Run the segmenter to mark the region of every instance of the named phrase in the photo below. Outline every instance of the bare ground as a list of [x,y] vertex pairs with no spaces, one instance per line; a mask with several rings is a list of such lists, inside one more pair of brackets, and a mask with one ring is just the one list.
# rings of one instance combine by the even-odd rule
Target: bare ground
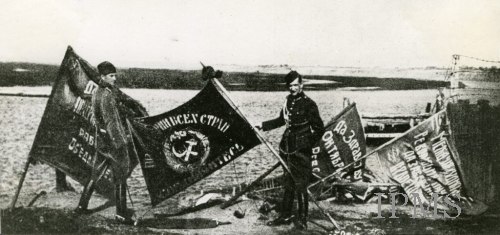
[[[296,230],[293,224],[276,227],[271,227],[264,225],[268,220],[276,216],[275,210],[265,215],[258,211],[263,202],[259,200],[247,200],[225,209],[215,206],[180,216],[164,218],[158,216],[153,224],[124,225],[114,220],[114,206],[106,205],[107,200],[99,195],[93,197],[90,207],[98,209],[93,214],[76,214],[73,209],[79,198],[79,193],[73,192],[58,193],[53,191],[41,197],[30,207],[22,207],[31,201],[33,194],[21,197],[15,210],[7,210],[10,200],[4,197],[0,201],[2,211],[1,222],[1,234],[25,234],[56,233],[73,234],[77,233],[90,234],[223,234],[330,234],[334,233],[333,226],[319,210],[315,205],[311,203],[309,229],[305,231]],[[359,204],[342,204],[323,201],[319,205],[329,211],[345,232],[356,234],[498,234],[500,230],[499,218],[500,214],[498,208],[491,208],[485,213],[479,216],[471,216],[461,215],[453,219],[445,219],[421,218],[419,212],[413,219],[413,206],[398,206],[395,215],[399,218],[388,218],[393,214],[390,210],[390,205],[382,205],[381,218],[376,218],[379,214],[377,203]],[[231,224],[204,229],[163,229],[167,226],[173,226],[168,221],[175,218],[193,219],[198,218],[213,219]],[[174,205],[153,209],[144,208],[136,211],[136,215],[150,222],[155,214],[163,214],[180,209]],[[236,210],[246,213],[240,220],[233,215]]]

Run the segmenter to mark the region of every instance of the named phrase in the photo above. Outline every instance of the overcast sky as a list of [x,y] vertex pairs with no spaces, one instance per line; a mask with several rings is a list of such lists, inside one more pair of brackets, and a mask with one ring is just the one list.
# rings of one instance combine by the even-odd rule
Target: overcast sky
[[419,1],[415,0],[365,0],[285,1],[260,0],[197,1],[182,0],[176,1],[129,1],[37,0],[3,0],[0,18],[0,61],[21,61],[59,64],[68,45],[72,46],[78,54],[95,65],[106,59],[121,67],[199,68],[199,61],[209,64],[261,65],[266,64],[385,67],[450,66],[452,54],[460,54],[493,60],[500,60],[500,0],[453,0],[448,1],[432,0]]

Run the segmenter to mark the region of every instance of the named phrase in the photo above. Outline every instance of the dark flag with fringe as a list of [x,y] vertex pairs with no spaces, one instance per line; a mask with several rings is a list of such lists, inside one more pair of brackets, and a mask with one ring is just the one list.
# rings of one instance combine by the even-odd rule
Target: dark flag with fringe
[[[96,153],[96,146],[103,143],[100,141],[109,141],[109,138],[104,138],[103,133],[96,131],[92,103],[92,96],[98,87],[99,75],[96,69],[91,66],[74,52],[72,48],[68,47],[49,98],[30,153],[30,158],[36,162],[40,161],[60,170],[82,184],[86,183],[91,176],[93,171],[104,162],[105,157]],[[113,86],[109,87],[117,97],[118,110],[122,119],[146,116],[147,112],[142,105]],[[110,170],[106,171],[96,187],[97,192],[109,198],[114,198],[113,184]],[[133,144],[130,136],[129,152],[130,156],[129,175],[138,162]]]
[[194,98],[182,105],[172,110],[159,115],[136,119],[132,122],[134,133],[134,138],[144,176],[153,206],[172,196],[224,166],[261,142],[251,126],[228,97],[222,85],[215,79],[209,79],[206,85]]

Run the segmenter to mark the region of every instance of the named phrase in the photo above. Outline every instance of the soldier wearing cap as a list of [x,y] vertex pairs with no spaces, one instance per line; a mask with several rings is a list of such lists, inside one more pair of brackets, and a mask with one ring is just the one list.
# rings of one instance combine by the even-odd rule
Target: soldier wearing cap
[[[299,229],[307,229],[308,203],[308,197],[307,188],[311,174],[310,159],[313,144],[319,140],[324,131],[324,125],[315,102],[303,93],[303,87],[302,76],[295,71],[292,71],[284,77],[290,93],[286,98],[279,116],[275,119],[263,122],[258,128],[267,131],[286,125],[286,129],[282,137],[280,144],[280,155],[290,169],[291,175],[284,169],[284,184],[285,190],[282,203],[280,216],[267,224],[271,226],[289,224],[294,220]],[[297,198],[298,204],[297,219],[292,213],[295,195]]]
[[[133,223],[131,212],[127,210],[126,199],[126,181],[131,167],[128,149],[128,140],[126,131],[124,127],[124,119],[120,115],[119,108],[119,95],[115,86],[114,87],[117,76],[116,69],[110,62],[104,61],[97,66],[100,75],[99,86],[92,98],[92,103],[96,127],[99,132],[96,149],[100,155],[104,156],[106,162],[101,167],[98,171],[105,171],[105,165],[110,166],[115,187],[116,218],[120,221],[126,223]],[[89,201],[95,187],[95,180],[90,179],[81,196],[77,210],[86,212]]]

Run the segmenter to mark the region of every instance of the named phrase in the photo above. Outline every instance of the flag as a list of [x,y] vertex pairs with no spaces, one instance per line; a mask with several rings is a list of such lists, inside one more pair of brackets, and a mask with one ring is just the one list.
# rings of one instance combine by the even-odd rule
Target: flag
[[[394,182],[400,184],[411,202],[415,205],[430,205],[434,203],[435,207],[447,210],[455,208],[444,200],[443,196],[450,195],[452,199],[461,198],[462,188],[462,184],[458,169],[455,163],[453,152],[450,148],[450,142],[442,121],[446,120],[446,110],[437,113],[408,131],[400,137],[392,140],[370,153],[367,157],[367,161],[372,160],[379,163],[366,165],[376,176],[379,181],[386,182]],[[432,197],[437,195],[440,198]]]
[[320,140],[312,149],[311,164],[313,175],[320,179],[326,177],[347,165],[355,162],[352,166],[342,170],[337,176],[337,178],[347,179],[351,181],[358,181],[362,179],[362,174],[364,167],[364,161],[357,161],[366,154],[366,142],[363,128],[360,117],[356,108],[356,104],[354,103],[347,107],[340,113],[333,118],[325,127],[325,131]]
[[[360,188],[356,183],[371,180],[369,172],[364,166],[366,161],[362,158],[366,153],[366,141],[363,126],[355,102],[345,108],[338,114],[326,125],[324,133],[321,138],[312,149],[311,163],[312,173],[316,180],[324,179],[328,177],[326,181],[319,181],[310,186],[313,193],[319,198],[327,197],[341,193],[347,198],[352,196],[365,201],[367,189],[366,187]],[[341,185],[336,183],[342,183]]]
[[[86,184],[90,177],[93,170],[104,161],[104,157],[100,155],[96,157],[96,144],[107,139],[102,137],[100,132],[96,132],[92,103],[92,96],[98,87],[99,74],[96,69],[91,66],[74,52],[72,48],[68,47],[55,81],[30,152],[30,156],[33,160],[42,162],[60,170],[82,184]],[[112,87],[119,100],[119,105],[118,109],[122,118],[147,115],[144,108],[139,104],[116,88]],[[109,198],[114,197],[113,184],[110,170],[108,170],[97,184],[96,191]],[[131,170],[138,164],[137,157],[131,156]],[[132,155],[135,151],[131,139],[129,147]]]
[[140,163],[153,206],[183,190],[219,169],[261,142],[251,126],[237,108],[227,96],[221,84],[215,79],[210,79],[202,90],[192,99],[180,106],[172,110],[158,115],[133,120],[134,140],[139,156]]

